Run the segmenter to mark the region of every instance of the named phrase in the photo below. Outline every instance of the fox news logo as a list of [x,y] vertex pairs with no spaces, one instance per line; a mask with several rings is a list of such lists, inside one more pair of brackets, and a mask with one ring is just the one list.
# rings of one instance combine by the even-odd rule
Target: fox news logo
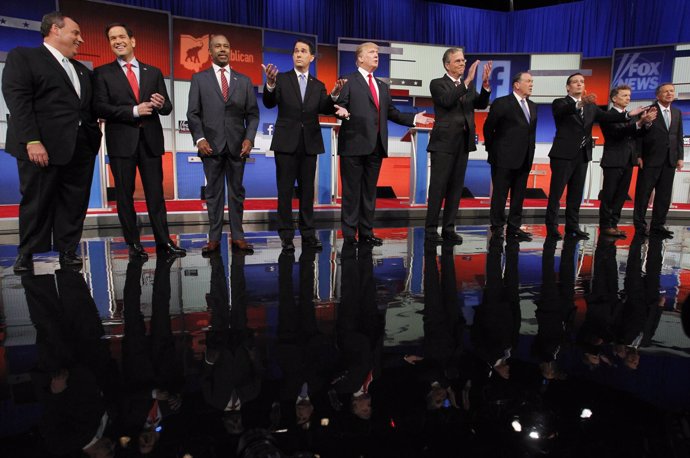
[[633,92],[640,91],[652,91],[668,77],[662,78],[665,67],[665,60],[668,54],[663,51],[651,51],[647,52],[635,52],[622,54],[616,63],[616,67],[613,79],[614,85],[627,85],[631,87]]

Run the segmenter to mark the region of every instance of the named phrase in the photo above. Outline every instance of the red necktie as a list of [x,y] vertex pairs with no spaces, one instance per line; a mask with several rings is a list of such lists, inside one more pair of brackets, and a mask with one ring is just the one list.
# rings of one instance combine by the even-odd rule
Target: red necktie
[[133,92],[136,100],[139,101],[139,85],[135,74],[132,69],[132,63],[126,63],[127,70],[126,75]]
[[221,87],[224,100],[226,102],[228,101],[229,93],[229,88],[228,81],[225,76],[225,69],[221,67],[220,71]]
[[378,112],[379,108],[379,101],[376,89],[373,80],[372,74],[368,74],[369,86],[373,98]]

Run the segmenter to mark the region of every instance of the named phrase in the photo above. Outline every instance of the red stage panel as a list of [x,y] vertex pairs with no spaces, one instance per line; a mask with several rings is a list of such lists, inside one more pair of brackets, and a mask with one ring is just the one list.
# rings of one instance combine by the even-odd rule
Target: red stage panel
[[159,12],[109,4],[99,3],[81,0],[60,0],[59,5],[62,12],[79,22],[84,42],[79,49],[78,59],[84,61],[91,61],[95,67],[112,62],[115,58],[105,34],[105,26],[113,22],[121,22],[126,24],[133,30],[136,40],[135,54],[138,60],[159,68],[165,77],[170,77],[169,25],[169,16],[167,12]]
[[316,63],[317,67],[317,77],[325,84],[327,91],[330,91],[333,87],[338,76],[337,69],[337,46],[323,45],[319,44],[317,49],[318,59]]
[[[173,154],[167,151],[162,157],[163,177],[163,184],[164,198],[169,201],[174,199],[174,187],[173,178],[174,174],[173,169]],[[135,190],[134,197],[135,201],[144,201],[145,199],[143,187],[138,169],[137,169],[135,185]],[[109,164],[106,167],[109,177],[109,182],[110,186],[114,186],[114,179]]]
[[263,85],[262,58],[262,29],[257,29],[209,22],[189,20],[180,18],[173,18],[173,69],[175,80],[191,80],[193,74],[211,67],[212,62],[208,49],[211,34],[224,34],[230,43],[231,51],[231,68],[249,77],[255,86]]

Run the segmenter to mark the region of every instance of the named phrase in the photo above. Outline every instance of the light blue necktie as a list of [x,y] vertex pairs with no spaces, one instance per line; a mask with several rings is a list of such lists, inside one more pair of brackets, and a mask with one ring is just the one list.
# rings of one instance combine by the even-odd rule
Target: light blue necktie
[[521,99],[520,104],[523,111],[525,115],[527,122],[530,123],[530,116],[525,99]]
[[664,119],[667,129],[670,129],[670,124],[669,109],[664,109],[663,111],[663,115]]
[[71,66],[68,59],[64,57],[63,56],[62,63],[63,67],[65,70],[76,92],[77,88],[75,82],[74,77]]
[[307,81],[306,83],[306,77],[304,74],[300,74],[299,77],[299,84],[302,101],[304,101],[306,90]]

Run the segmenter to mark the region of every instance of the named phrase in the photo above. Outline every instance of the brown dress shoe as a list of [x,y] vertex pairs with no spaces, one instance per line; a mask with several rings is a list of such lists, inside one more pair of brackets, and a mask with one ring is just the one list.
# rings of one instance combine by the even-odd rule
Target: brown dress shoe
[[209,241],[202,249],[202,255],[209,255],[214,252],[218,251],[220,246],[220,242],[218,241]]
[[238,250],[246,252],[249,254],[253,254],[253,245],[249,243],[248,243],[243,239],[239,240],[233,240],[232,243],[233,248],[237,249]]

